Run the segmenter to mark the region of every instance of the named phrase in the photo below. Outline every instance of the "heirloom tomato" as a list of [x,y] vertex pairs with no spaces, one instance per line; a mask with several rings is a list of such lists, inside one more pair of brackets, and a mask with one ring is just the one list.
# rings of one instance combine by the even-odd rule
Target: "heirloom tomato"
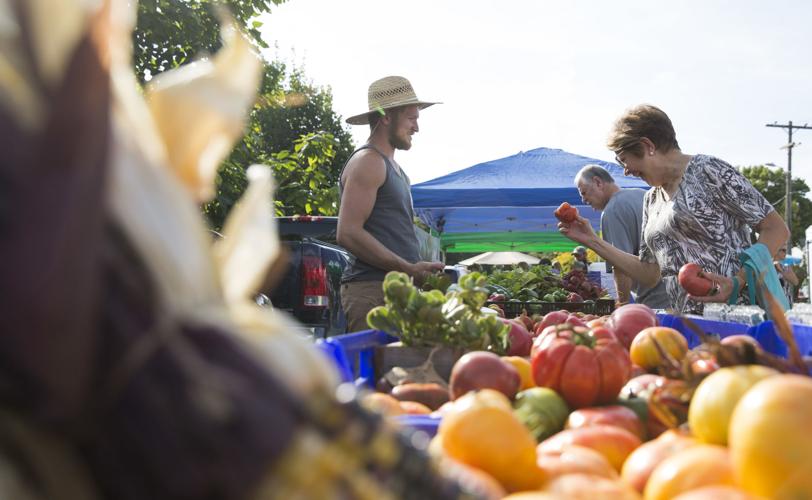
[[592,332],[579,327],[572,329],[562,329],[558,326],[558,330],[542,334],[536,339],[532,361],[533,377],[538,386],[551,388],[560,394],[572,409],[614,402],[629,376],[631,363],[627,351],[613,338],[599,338]]
[[634,338],[630,347],[630,356],[633,363],[647,370],[655,368],[664,361],[660,349],[677,361],[681,361],[688,351],[688,345],[684,336],[676,329],[665,327],[649,327],[640,331]]
[[577,208],[572,206],[567,202],[563,202],[554,212],[555,217],[559,219],[562,223],[570,223],[574,222],[577,218],[579,214]]
[[728,441],[728,429],[731,416],[736,405],[744,394],[758,382],[767,377],[779,374],[776,370],[760,365],[746,365],[721,368],[707,376],[699,385],[694,393],[689,407],[688,420],[692,433],[701,441],[712,444],[726,445]]
[[730,422],[728,440],[735,475],[741,487],[750,493],[770,498],[784,498],[789,499],[812,498],[812,400],[812,378],[799,375],[775,375],[759,382],[744,394],[735,408]]
[[618,340],[624,347],[629,348],[635,336],[643,329],[657,325],[657,319],[653,310],[644,304],[628,304],[617,308],[612,314],[608,326],[614,333]]

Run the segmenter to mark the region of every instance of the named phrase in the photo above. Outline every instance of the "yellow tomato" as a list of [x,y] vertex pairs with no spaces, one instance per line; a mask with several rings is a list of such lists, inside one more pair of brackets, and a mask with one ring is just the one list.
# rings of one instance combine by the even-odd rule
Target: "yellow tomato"
[[537,386],[533,378],[532,373],[531,364],[526,358],[518,356],[503,356],[502,359],[515,367],[520,376],[521,382],[520,391]]
[[536,462],[536,442],[528,429],[514,416],[510,402],[502,393],[488,388],[474,392],[469,392],[454,402],[453,406],[445,415],[438,430],[444,452],[450,457],[467,465],[479,468],[496,478],[508,491],[512,492],[539,488],[546,478]]
[[734,485],[733,471],[728,450],[722,446],[699,444],[678,452],[660,463],[653,471],[646,484],[644,491],[644,500],[667,500],[687,491],[710,485]]
[[812,378],[798,375],[778,375],[759,382],[742,397],[735,409],[730,422],[729,445],[735,475],[741,487],[750,493],[770,498],[789,499],[812,498]]
[[655,344],[659,344],[660,348],[678,361],[682,360],[685,356],[688,350],[687,342],[685,338],[679,331],[672,328],[655,326],[642,329],[634,338],[630,347],[630,356],[633,363],[647,370],[653,369],[661,364],[661,356],[660,352]]
[[688,420],[692,434],[701,441],[712,444],[726,445],[728,441],[728,428],[731,416],[736,405],[744,394],[756,383],[769,376],[778,375],[777,371],[767,367],[758,365],[724,367],[712,373],[701,382],[692,397],[689,409]]

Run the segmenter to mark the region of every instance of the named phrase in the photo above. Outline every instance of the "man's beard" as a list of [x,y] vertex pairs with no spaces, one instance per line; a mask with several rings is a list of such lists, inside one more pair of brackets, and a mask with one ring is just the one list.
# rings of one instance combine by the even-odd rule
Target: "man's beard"
[[408,139],[399,138],[395,130],[390,130],[389,133],[388,140],[391,146],[396,149],[401,150],[409,150],[411,147],[411,143]]

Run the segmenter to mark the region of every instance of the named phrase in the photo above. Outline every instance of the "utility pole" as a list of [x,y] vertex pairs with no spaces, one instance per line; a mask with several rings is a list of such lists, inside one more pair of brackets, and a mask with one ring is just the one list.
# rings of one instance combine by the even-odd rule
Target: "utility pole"
[[788,129],[788,141],[786,145],[781,148],[786,147],[788,156],[787,160],[786,183],[785,206],[785,218],[787,226],[790,231],[790,236],[787,243],[787,255],[791,254],[792,245],[791,228],[791,211],[792,179],[791,175],[792,165],[792,151],[794,147],[800,143],[796,144],[792,140],[793,129],[812,129],[812,128],[805,123],[803,126],[793,124],[792,120],[785,124],[779,124],[776,122],[765,126],[770,127]]

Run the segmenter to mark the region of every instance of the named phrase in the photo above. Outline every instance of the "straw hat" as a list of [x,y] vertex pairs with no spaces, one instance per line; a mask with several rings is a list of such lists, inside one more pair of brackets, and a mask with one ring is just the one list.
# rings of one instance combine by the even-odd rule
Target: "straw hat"
[[417,97],[409,81],[405,78],[398,76],[388,76],[373,82],[370,86],[368,92],[368,111],[357,115],[352,116],[346,119],[346,122],[353,125],[364,125],[369,123],[369,115],[375,112],[382,113],[383,110],[410,105],[416,105],[421,109],[440,103],[420,101]]

